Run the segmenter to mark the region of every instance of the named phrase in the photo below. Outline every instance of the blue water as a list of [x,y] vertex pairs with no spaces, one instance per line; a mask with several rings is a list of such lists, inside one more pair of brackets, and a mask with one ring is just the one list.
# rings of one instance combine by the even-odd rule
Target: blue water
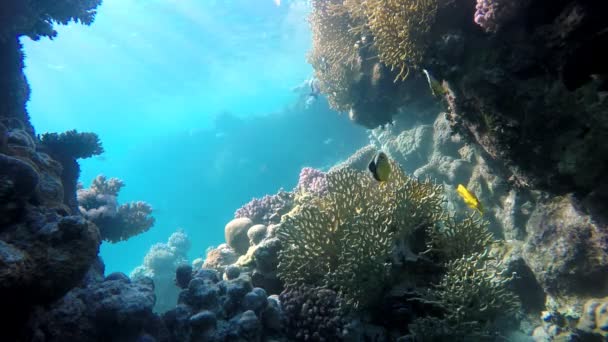
[[273,0],[104,0],[91,27],[74,24],[56,27],[60,35],[52,41],[45,39],[35,42],[23,38],[26,57],[26,75],[32,89],[28,110],[37,133],[73,130],[98,132],[106,151],[102,156],[81,161],[81,180],[86,187],[98,173],[123,179],[126,185],[118,198],[121,202],[144,200],[153,205],[156,224],[150,231],[118,244],[103,243],[101,249],[107,272],[120,271],[127,273],[140,264],[151,243],[164,242],[176,228],[183,228],[192,239],[191,259],[204,255],[206,247],[224,242],[223,226],[232,218],[234,211],[252,197],[276,192],[280,186],[290,190],[296,183],[299,171],[304,166],[327,167],[350,154],[365,143],[365,132],[328,109],[322,98],[307,110],[295,105],[302,99],[291,89],[312,75],[312,69],[306,62],[306,54],[310,46],[310,34],[306,18],[309,9],[305,1],[283,1],[278,7]]

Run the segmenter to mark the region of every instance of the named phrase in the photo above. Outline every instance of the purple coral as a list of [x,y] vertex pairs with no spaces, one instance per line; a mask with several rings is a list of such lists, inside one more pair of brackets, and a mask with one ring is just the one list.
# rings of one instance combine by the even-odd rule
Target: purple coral
[[151,206],[145,202],[140,201],[119,205],[117,199],[118,192],[124,185],[120,179],[114,178],[107,180],[105,176],[99,175],[94,180],[90,188],[86,189],[79,189],[77,192],[77,197],[80,213],[98,226],[103,239],[110,242],[124,241],[133,236],[146,231],[154,224],[154,218],[151,216],[152,210]]
[[279,223],[281,216],[285,214],[291,210],[293,206],[293,193],[287,192],[281,189],[277,194],[271,195],[267,195],[261,198],[255,198],[240,208],[235,213],[235,218],[241,218],[245,217],[251,219],[254,224],[262,224],[267,225]]
[[477,0],[476,9],[474,17],[474,21],[487,32],[495,32],[508,21],[514,18],[519,10],[524,6],[527,0]]
[[328,188],[326,177],[326,173],[316,169],[310,167],[306,167],[301,170],[298,183],[295,190],[299,191],[304,192],[320,196],[327,194]]

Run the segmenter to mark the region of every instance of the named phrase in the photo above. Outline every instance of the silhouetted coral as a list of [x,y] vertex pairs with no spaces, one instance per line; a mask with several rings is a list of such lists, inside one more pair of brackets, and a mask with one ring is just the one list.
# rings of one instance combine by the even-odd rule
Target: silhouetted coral
[[51,156],[63,166],[61,177],[64,189],[64,203],[75,212],[78,208],[78,204],[76,196],[77,182],[80,172],[80,168],[76,159],[86,158],[103,153],[103,149],[98,137],[95,133],[82,133],[72,130],[60,134],[54,133],[46,133],[40,136],[40,140],[41,144]]
[[71,130],[60,134],[54,133],[45,133],[40,136],[40,141],[43,146],[49,149],[50,152],[55,155],[64,155],[76,159],[85,159],[95,155],[102,154],[104,151],[98,136],[94,133],[79,133],[75,130]]
[[150,205],[141,201],[119,205],[117,201],[117,195],[121,188],[124,184],[121,180],[114,178],[107,180],[104,175],[99,175],[94,179],[90,188],[86,189],[78,189],[77,196],[80,211],[86,218],[92,221],[99,227],[102,238],[110,242],[117,242],[126,240],[131,237],[146,231],[153,225],[155,220],[151,215],[152,209]]
[[101,4],[101,0],[76,0],[36,1],[28,0],[24,1],[14,0],[5,0],[0,6],[0,41],[23,35],[28,35],[32,40],[37,40],[41,37],[45,37],[54,38],[58,33],[52,28],[55,23],[66,25],[71,22],[78,22],[89,26],[93,22],[96,12],[96,8]]
[[294,341],[341,341],[345,334],[345,320],[340,297],[335,291],[325,288],[310,287],[305,285],[301,285],[296,287],[289,287],[282,292],[279,298],[288,323],[287,328],[290,339]]

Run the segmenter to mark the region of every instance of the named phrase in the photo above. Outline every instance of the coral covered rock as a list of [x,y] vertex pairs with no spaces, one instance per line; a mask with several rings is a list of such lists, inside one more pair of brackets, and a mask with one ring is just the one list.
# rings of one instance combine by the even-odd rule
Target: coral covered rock
[[116,341],[137,340],[148,333],[158,336],[160,328],[159,319],[151,312],[155,301],[154,286],[150,278],[132,282],[124,275],[110,275],[104,281],[92,283],[83,288],[77,288],[69,292],[65,297],[51,305],[48,311],[39,311],[32,320],[31,327],[36,340],[45,341],[92,341],[109,340]]
[[604,285],[608,280],[608,237],[606,227],[595,222],[586,214],[582,212],[576,200],[571,196],[554,198],[537,206],[527,223],[526,230],[528,234],[523,253],[524,258],[534,273],[539,282],[548,293],[558,295],[567,293],[572,294],[592,294],[601,296],[606,294],[606,289]]
[[206,269],[213,269],[218,271],[223,272],[225,267],[229,265],[233,264],[238,260],[238,256],[232,248],[226,244],[220,244],[217,248],[213,248],[208,251],[202,267]]

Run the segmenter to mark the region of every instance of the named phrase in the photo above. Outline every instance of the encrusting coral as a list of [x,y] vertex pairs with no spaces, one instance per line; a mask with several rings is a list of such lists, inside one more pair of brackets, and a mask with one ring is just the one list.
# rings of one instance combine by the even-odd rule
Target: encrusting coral
[[82,215],[96,224],[99,228],[102,239],[113,243],[126,240],[131,237],[144,232],[153,226],[155,219],[151,216],[152,210],[151,206],[145,202],[141,201],[133,202],[119,205],[117,199],[118,194],[124,184],[120,179],[114,178],[107,179],[102,175],[98,175],[93,181],[90,188],[77,190],[77,195],[79,210]]

